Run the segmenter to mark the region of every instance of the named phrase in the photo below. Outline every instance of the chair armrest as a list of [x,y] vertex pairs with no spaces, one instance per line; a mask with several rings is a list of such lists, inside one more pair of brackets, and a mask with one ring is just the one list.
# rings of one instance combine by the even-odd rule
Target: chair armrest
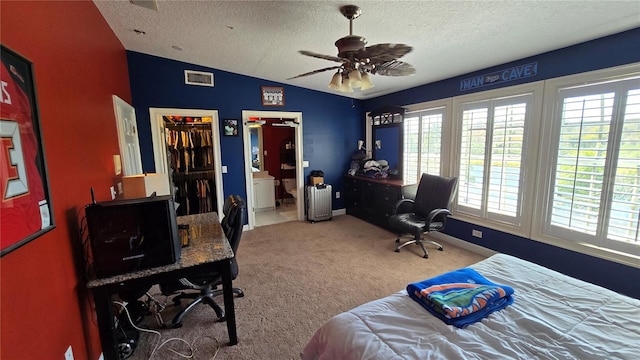
[[411,199],[400,199],[395,205],[394,210],[395,208],[394,214],[398,214],[407,213],[413,212],[413,209],[415,201]]
[[451,215],[451,212],[447,209],[433,209],[429,214],[426,219],[426,223],[427,225],[434,221],[437,217],[442,217],[442,223],[446,222],[447,215]]

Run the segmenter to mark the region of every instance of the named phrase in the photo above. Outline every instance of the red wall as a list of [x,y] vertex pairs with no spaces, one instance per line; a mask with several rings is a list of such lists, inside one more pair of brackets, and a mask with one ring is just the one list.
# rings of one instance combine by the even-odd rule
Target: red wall
[[119,153],[112,99],[114,94],[130,103],[131,99],[125,51],[92,1],[0,1],[0,41],[5,45],[33,62],[42,133],[48,170],[51,200],[56,228],[0,259],[0,319],[0,359],[63,359],[67,346],[72,345],[75,359],[97,360],[101,351],[95,318],[82,281],[78,278],[73,251],[78,246],[77,225],[83,208],[90,200],[90,187],[94,187],[97,200],[110,200],[109,187],[116,182],[112,155]]
[[[283,143],[288,139],[294,142],[295,132],[293,128],[285,127],[262,126],[263,136],[263,148],[267,151],[267,155],[265,158],[265,165],[264,169],[268,171],[269,175],[273,176],[277,179],[281,179],[280,162],[280,149]],[[276,196],[278,198],[282,198],[282,187],[278,186]],[[290,171],[286,177],[291,177],[295,178],[295,172]],[[277,118],[277,122],[281,121]],[[267,121],[271,122],[273,121],[269,120]]]

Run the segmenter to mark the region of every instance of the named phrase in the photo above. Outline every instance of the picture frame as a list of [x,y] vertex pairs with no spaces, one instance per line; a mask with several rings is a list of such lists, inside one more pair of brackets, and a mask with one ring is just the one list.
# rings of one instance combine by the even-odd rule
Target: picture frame
[[39,112],[35,87],[33,64],[21,55],[0,44],[1,60],[1,78],[0,101],[2,105],[0,125],[0,133],[2,141],[2,149],[0,153],[0,166],[4,167],[0,173],[1,195],[0,210],[2,212],[0,228],[0,258],[55,228],[49,189],[48,176],[39,120]]
[[238,129],[238,120],[236,119],[223,119],[223,136],[239,136]]
[[285,106],[284,87],[266,86],[261,86],[262,106]]

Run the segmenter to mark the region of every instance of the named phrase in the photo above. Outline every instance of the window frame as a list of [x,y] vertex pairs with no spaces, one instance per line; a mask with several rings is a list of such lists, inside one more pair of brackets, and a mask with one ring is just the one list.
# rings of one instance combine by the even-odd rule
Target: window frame
[[[471,210],[467,207],[460,205],[455,197],[452,206],[453,217],[471,223],[491,228],[524,237],[529,237],[531,231],[534,203],[535,175],[538,164],[538,153],[536,147],[539,141],[540,128],[544,90],[544,81],[523,84],[459,96],[453,98],[452,138],[451,139],[453,150],[451,155],[450,168],[449,172],[459,178],[460,173],[463,113],[467,104],[478,104],[491,100],[495,101],[494,108],[505,99],[513,98],[529,94],[531,99],[528,103],[527,116],[523,138],[519,195],[520,200],[518,205],[519,213],[515,221],[511,221],[508,217],[495,214],[488,216],[485,203],[483,210]],[[487,132],[485,143],[485,163],[489,163],[491,156],[490,143],[491,145],[490,133]],[[488,171],[484,171],[483,186],[485,192],[488,187]]]
[[[608,212],[603,214],[603,219],[598,220],[599,227],[596,236],[591,236],[579,234],[568,229],[563,230],[552,228],[550,224],[552,196],[556,170],[560,124],[556,120],[560,118],[562,110],[564,97],[560,92],[567,91],[571,92],[571,97],[596,93],[599,88],[619,88],[619,84],[607,84],[635,78],[640,83],[640,63],[628,65],[550,79],[545,81],[544,112],[544,120],[541,131],[539,171],[536,192],[540,195],[535,211],[539,216],[535,217],[530,238],[539,241],[582,253],[629,265],[636,266],[640,255],[640,249],[635,245],[619,243],[617,247],[605,243],[612,241],[605,239],[594,239],[606,231]],[[620,143],[620,133],[614,135],[615,141],[607,146],[607,157],[604,172],[605,176],[611,175],[617,160]],[[614,117],[623,116],[621,107],[613,109],[619,113],[613,113],[610,127],[619,126]],[[603,187],[602,192],[612,193],[614,179],[610,179],[609,186]],[[618,105],[621,101],[617,96],[614,100],[614,106]]]
[[[404,136],[406,119],[414,115],[418,114],[418,116],[425,114],[437,112],[442,114],[442,121],[440,139],[440,175],[445,176],[451,176],[448,164],[450,160],[451,148],[451,141],[447,141],[451,136],[451,107],[452,101],[451,97],[446,99],[432,101],[405,106],[406,110],[405,115],[405,121],[402,126],[403,137]],[[404,156],[404,144],[403,146],[401,157],[402,155],[403,172],[407,165]],[[418,155],[418,167],[422,155],[420,152]],[[421,178],[418,174],[416,182]],[[419,123],[419,129],[421,129],[421,125]],[[418,148],[422,148],[420,144]]]

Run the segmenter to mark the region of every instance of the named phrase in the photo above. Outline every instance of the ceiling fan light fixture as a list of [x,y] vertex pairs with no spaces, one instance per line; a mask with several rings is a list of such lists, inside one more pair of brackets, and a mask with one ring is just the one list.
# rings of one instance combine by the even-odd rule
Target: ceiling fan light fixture
[[369,75],[367,72],[364,72],[361,77],[361,84],[360,89],[363,91],[374,87],[375,86],[371,80],[370,76]]
[[343,76],[342,85],[339,90],[343,92],[350,93],[354,92],[353,91],[353,89],[351,85],[351,82],[348,76]]
[[338,90],[341,88],[342,84],[342,76],[338,70],[333,76],[328,86],[329,88],[334,90]]
[[362,80],[361,75],[359,70],[354,70],[349,73],[349,75],[350,85],[354,88],[360,88],[362,83]]
[[324,68],[301,74],[286,80],[290,80],[327,71],[338,69],[338,72],[333,75],[328,87],[334,90],[351,93],[355,89],[365,90],[375,87],[369,75],[398,76],[407,76],[416,73],[415,69],[410,64],[397,60],[412,51],[412,47],[404,44],[385,43],[367,46],[367,41],[364,37],[353,34],[353,20],[359,17],[362,13],[361,9],[354,5],[346,5],[339,8],[342,15],[349,20],[349,35],[343,37],[334,42],[338,50],[338,56],[325,55],[303,50],[298,52],[303,55],[339,63],[339,65]]

